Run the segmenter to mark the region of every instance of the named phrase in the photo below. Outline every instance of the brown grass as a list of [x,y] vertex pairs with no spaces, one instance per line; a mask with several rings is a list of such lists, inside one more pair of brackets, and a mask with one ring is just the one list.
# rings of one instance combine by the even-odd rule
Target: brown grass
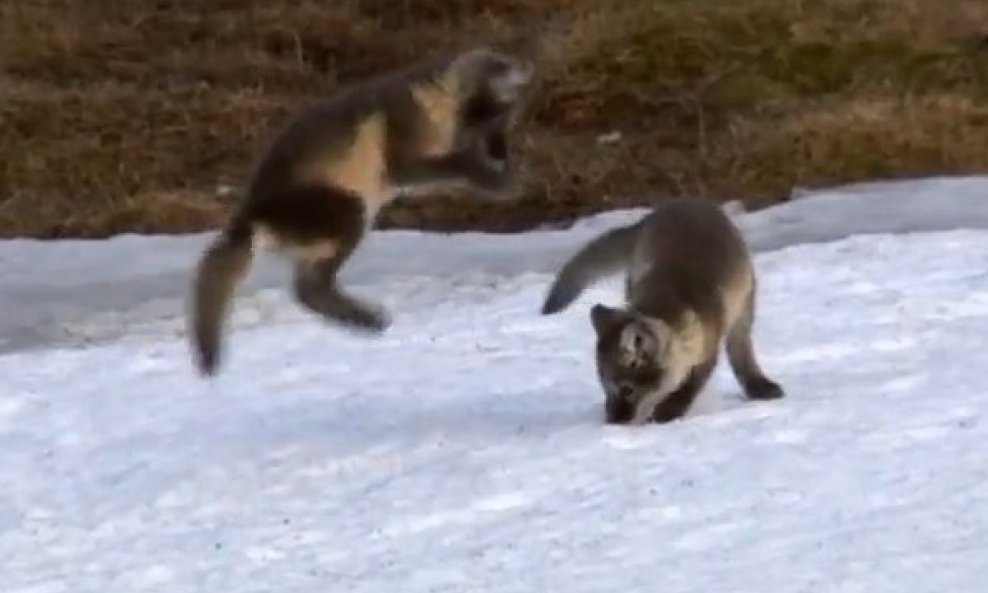
[[0,236],[97,237],[122,232],[185,232],[216,227],[230,208],[218,187],[241,184],[256,153],[293,108],[341,84],[431,53],[484,41],[504,43],[527,24],[546,26],[544,73],[516,140],[530,171],[521,198],[513,204],[476,204],[462,197],[398,203],[384,212],[381,227],[510,230],[670,194],[742,199],[754,207],[783,199],[791,187],[941,173],[974,173],[988,171],[988,5],[982,0],[749,0],[740,3],[685,0],[340,0],[334,2],[238,0],[22,0],[0,3],[0,223]]

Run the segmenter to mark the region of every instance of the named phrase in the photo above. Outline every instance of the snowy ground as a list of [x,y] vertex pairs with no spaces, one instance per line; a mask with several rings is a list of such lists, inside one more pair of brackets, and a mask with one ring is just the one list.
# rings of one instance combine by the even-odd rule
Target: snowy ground
[[756,339],[765,369],[786,387],[788,398],[771,403],[744,403],[726,368],[720,368],[698,412],[686,422],[635,429],[601,425],[601,396],[593,376],[587,304],[619,299],[617,282],[599,286],[559,317],[536,315],[552,270],[587,238],[640,213],[617,213],[592,219],[569,230],[500,237],[379,233],[347,276],[353,291],[380,298],[394,313],[394,326],[379,340],[346,335],[299,312],[276,286],[282,271],[267,261],[239,301],[222,376],[210,384],[193,376],[179,314],[190,262],[205,238],[126,238],[89,244],[0,243],[0,333],[8,353],[0,357],[0,593],[387,592],[937,593],[981,590],[988,579],[988,395],[988,377],[983,368],[988,302],[988,178],[969,178],[858,186],[802,196],[790,204],[737,219],[756,252],[761,289]]

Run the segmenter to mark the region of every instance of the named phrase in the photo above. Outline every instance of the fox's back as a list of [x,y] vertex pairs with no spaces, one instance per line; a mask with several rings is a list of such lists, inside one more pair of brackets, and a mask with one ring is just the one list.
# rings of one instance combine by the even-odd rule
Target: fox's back
[[655,307],[666,308],[662,301],[684,299],[699,308],[719,311],[730,319],[737,315],[752,287],[754,276],[750,257],[741,233],[717,204],[703,199],[676,198],[660,201],[641,222],[631,260],[627,287],[629,300],[647,308]]
[[660,201],[642,221],[633,261],[640,265],[676,268],[685,267],[720,284],[735,272],[748,266],[749,255],[741,234],[721,208],[715,203],[701,199],[676,198]]

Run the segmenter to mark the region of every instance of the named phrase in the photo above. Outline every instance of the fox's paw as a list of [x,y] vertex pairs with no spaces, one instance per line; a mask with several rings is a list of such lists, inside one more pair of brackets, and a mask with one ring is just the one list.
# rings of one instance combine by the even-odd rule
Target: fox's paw
[[368,305],[359,309],[354,309],[341,320],[352,328],[362,333],[375,334],[375,335],[383,333],[390,327],[392,320],[386,310],[381,307],[373,306]]
[[785,394],[781,386],[777,383],[765,377],[761,377],[748,383],[745,387],[746,394],[750,400],[771,400],[783,398]]

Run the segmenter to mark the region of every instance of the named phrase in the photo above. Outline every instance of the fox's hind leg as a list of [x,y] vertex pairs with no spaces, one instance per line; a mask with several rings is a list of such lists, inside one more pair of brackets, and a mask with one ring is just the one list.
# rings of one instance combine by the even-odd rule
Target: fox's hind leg
[[755,286],[753,285],[740,315],[728,332],[726,338],[726,351],[732,372],[750,399],[762,400],[777,399],[784,396],[784,391],[780,385],[766,376],[757,361],[752,340],[752,332],[755,315]]
[[326,319],[354,329],[380,334],[389,324],[388,317],[382,308],[362,301],[346,293],[338,284],[338,273],[358,247],[368,229],[367,212],[363,200],[354,193],[328,186],[309,186],[293,188],[254,206],[252,213],[255,219],[276,236],[281,247],[287,251],[294,261],[294,295],[300,305]]
[[382,307],[357,298],[346,293],[338,284],[337,274],[348,253],[322,259],[300,262],[296,265],[294,283],[295,295],[299,303],[311,311],[329,320],[359,331],[371,333],[381,333],[389,326],[390,320]]

